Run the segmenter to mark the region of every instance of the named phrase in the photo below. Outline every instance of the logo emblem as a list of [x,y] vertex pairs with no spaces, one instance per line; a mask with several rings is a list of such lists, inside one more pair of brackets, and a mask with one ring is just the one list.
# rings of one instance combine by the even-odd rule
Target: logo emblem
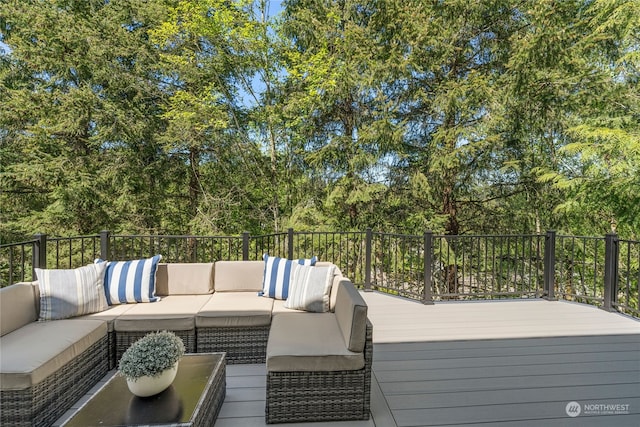
[[581,406],[578,402],[572,401],[567,404],[565,409],[566,413],[569,417],[577,417],[581,412]]

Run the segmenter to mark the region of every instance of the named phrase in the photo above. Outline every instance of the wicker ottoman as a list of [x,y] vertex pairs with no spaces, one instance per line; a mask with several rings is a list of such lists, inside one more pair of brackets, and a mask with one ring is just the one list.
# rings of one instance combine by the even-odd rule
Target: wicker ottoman
[[353,371],[273,372],[268,372],[266,390],[266,423],[279,423],[354,420],[369,420],[370,411],[371,369],[373,352],[371,323],[367,322],[365,347],[364,351],[365,365],[363,369]]

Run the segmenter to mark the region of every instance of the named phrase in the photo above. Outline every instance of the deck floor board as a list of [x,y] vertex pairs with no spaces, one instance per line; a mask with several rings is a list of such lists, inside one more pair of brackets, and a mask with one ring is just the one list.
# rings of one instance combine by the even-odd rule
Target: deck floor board
[[[449,302],[426,305],[398,297],[373,292],[363,294],[369,306],[369,316],[374,326],[374,353],[372,395],[372,420],[362,422],[292,424],[287,426],[338,427],[508,426],[640,426],[640,322],[622,315],[608,312],[586,305],[557,301],[531,300],[480,302]],[[265,365],[230,365],[228,369],[227,398],[215,427],[264,427]],[[573,401],[585,404],[612,404],[629,405],[628,414],[583,414],[574,418],[567,416],[566,405]]]
[[[287,427],[417,427],[427,426],[568,427],[640,427],[640,321],[583,304],[535,299],[521,300],[443,302],[430,305],[375,292],[363,292],[374,329],[374,353],[370,421],[286,424]],[[227,365],[227,394],[215,427],[265,427],[266,368],[264,364]],[[567,415],[567,406],[573,402],[580,403],[581,412],[576,418]],[[98,385],[55,424],[57,426],[97,389]]]

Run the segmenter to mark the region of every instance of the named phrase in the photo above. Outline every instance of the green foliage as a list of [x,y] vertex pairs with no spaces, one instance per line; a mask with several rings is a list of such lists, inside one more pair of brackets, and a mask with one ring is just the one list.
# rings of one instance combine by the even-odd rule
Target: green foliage
[[185,353],[185,349],[183,341],[172,332],[166,331],[160,331],[147,334],[129,347],[123,354],[119,362],[118,369],[119,374],[129,379],[135,380],[143,376],[158,376],[165,370],[174,366]]
[[379,19],[386,6],[386,2],[370,2],[365,6],[355,1],[327,2],[289,1],[282,19],[281,32],[288,44],[282,55],[287,77],[282,88],[283,105],[280,111],[286,126],[293,131],[292,148],[304,166],[304,170],[322,171],[315,182],[319,183],[324,201],[316,206],[317,215],[325,218],[324,225],[345,228],[361,228],[377,221],[375,209],[384,199],[389,187],[381,183],[384,179],[384,159],[398,143],[401,136],[394,121],[393,103],[386,99],[386,86],[389,76],[385,69],[391,60],[390,51],[380,43],[383,22]]
[[[583,234],[601,234],[610,230],[611,224],[617,223],[618,230],[633,238],[638,236],[637,184],[640,136],[638,126],[638,26],[640,11],[637,2],[604,0],[593,2],[539,2],[536,7],[542,9],[535,14],[546,31],[541,34],[532,33],[522,40],[530,55],[538,55],[543,57],[541,70],[531,69],[529,61],[522,61],[518,67],[530,67],[527,71],[517,72],[524,80],[519,84],[525,89],[524,100],[537,99],[542,116],[521,121],[530,124],[526,132],[547,141],[548,161],[532,164],[531,172],[540,186],[551,187],[563,197],[548,208],[564,219],[562,228]],[[517,56],[511,63],[516,66]]]
[[13,239],[40,231],[52,234],[92,234],[103,228],[119,232],[221,234],[276,232],[291,225],[297,229],[377,229],[420,234],[428,229],[449,234],[540,232],[551,228],[575,234],[603,234],[616,222],[619,232],[636,239],[640,228],[637,192],[640,160],[639,73],[640,6],[634,0],[419,1],[287,0],[280,15],[270,17],[268,0],[180,0],[66,1],[6,0],[0,12],[0,39],[7,47],[0,57],[0,239]]
[[154,134],[160,125],[156,101],[162,97],[155,74],[157,55],[150,44],[144,27],[138,23],[162,20],[162,2],[145,2],[132,0],[127,2],[70,2],[10,1],[5,3],[1,20],[3,40],[11,49],[2,71],[2,127],[8,134],[17,161],[2,166],[2,177],[8,192],[2,194],[4,203],[16,195],[25,203],[16,207],[20,214],[10,216],[7,229],[27,234],[41,229],[51,233],[89,233],[106,226],[119,227],[122,220],[130,228],[146,228],[155,222],[152,207],[158,199],[147,196],[149,189],[158,186],[161,179]]
[[499,149],[499,138],[490,126],[502,105],[494,100],[500,96],[500,72],[508,55],[510,36],[517,30],[516,16],[510,3],[501,4],[489,1],[469,2],[462,1],[425,3],[416,1],[398,9],[400,20],[406,28],[403,32],[401,42],[405,46],[406,67],[401,76],[407,83],[397,95],[407,104],[405,143],[403,154],[413,174],[422,174],[430,183],[429,196],[424,202],[429,210],[446,218],[445,231],[453,235],[468,231],[465,223],[474,217],[473,205],[486,203],[479,196],[479,183],[490,182],[491,178],[483,175],[495,168],[495,154]]

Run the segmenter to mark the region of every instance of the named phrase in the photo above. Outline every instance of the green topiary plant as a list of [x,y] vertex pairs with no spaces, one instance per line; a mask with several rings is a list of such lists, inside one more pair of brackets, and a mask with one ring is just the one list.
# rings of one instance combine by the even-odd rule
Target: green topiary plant
[[124,353],[119,362],[118,370],[119,374],[130,380],[134,381],[141,377],[146,376],[154,377],[158,376],[167,369],[173,367],[176,363],[185,353],[185,349],[183,341],[172,332],[166,331],[149,333],[129,347]]

